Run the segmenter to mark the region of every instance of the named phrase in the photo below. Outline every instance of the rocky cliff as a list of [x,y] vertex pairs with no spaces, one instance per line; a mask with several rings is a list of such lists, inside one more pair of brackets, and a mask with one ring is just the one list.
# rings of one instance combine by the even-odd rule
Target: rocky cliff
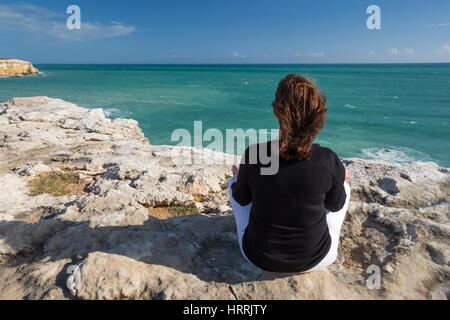
[[[398,164],[347,158],[343,163],[353,172],[351,205],[343,228],[338,261],[326,270],[304,275],[267,273],[259,270],[242,258],[238,247],[234,222],[227,200],[226,187],[230,174],[230,164],[225,165],[224,160],[239,161],[233,157],[200,149],[150,145],[134,120],[106,119],[101,109],[89,110],[60,100],[43,97],[14,99],[0,106],[0,299],[296,299],[448,299],[450,294],[450,247],[449,210],[450,174],[448,170],[433,163]],[[208,165],[184,164],[178,160],[189,160],[194,154],[201,155]],[[179,154],[176,162],[172,156],[175,151]],[[379,278],[375,276],[378,267],[381,273]]]
[[39,73],[39,71],[29,62],[13,59],[0,59],[0,77],[10,77],[21,76]]

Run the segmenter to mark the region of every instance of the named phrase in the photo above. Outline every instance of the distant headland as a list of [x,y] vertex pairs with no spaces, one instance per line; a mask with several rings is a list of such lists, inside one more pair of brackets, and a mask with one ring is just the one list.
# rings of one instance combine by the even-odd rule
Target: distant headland
[[0,77],[19,77],[39,73],[39,70],[34,67],[30,62],[14,59],[0,58]]

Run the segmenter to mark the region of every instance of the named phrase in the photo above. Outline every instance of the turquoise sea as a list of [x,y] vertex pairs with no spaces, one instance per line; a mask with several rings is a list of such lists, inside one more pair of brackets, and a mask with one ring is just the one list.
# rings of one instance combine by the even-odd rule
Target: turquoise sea
[[175,129],[185,128],[193,132],[193,123],[197,120],[203,120],[203,129],[216,128],[221,130],[238,128],[247,129],[264,129],[277,128],[277,123],[273,116],[271,106],[278,81],[289,73],[303,73],[315,79],[328,97],[329,117],[324,131],[319,135],[317,142],[336,151],[340,157],[359,157],[371,159],[382,159],[399,162],[422,161],[432,161],[450,168],[450,64],[404,64],[400,65],[37,65],[42,75],[14,79],[0,78],[0,101],[6,101],[14,97],[43,95],[63,99],[87,108],[104,108],[107,115],[112,118],[117,117],[132,118],[138,121],[145,134],[153,144],[177,144],[171,141],[171,134]]

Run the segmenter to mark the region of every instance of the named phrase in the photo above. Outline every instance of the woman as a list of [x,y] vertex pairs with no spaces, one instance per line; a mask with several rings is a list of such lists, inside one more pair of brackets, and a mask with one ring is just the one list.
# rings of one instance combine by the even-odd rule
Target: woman
[[[274,113],[279,122],[280,133],[278,153],[279,161],[279,171],[274,175],[262,175],[261,170],[264,165],[259,158],[259,149],[262,144],[247,149],[239,168],[233,167],[233,176],[229,185],[230,199],[236,221],[239,244],[244,257],[261,269],[272,272],[310,272],[322,269],[334,263],[337,257],[340,232],[350,200],[350,187],[347,182],[351,177],[350,172],[346,170],[336,154],[332,150],[313,143],[316,137],[324,127],[327,118],[326,97],[304,75],[290,74],[280,82],[273,105]],[[272,150],[273,142],[268,141],[264,150]]]

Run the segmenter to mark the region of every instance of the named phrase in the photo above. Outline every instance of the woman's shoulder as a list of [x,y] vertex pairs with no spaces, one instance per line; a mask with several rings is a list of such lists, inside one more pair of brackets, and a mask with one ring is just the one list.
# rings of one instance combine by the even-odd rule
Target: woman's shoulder
[[276,149],[279,148],[279,141],[275,140],[271,140],[267,141],[254,144],[249,145],[246,149],[244,153],[244,154],[248,154],[254,152],[258,153],[267,151],[269,154]]
[[259,163],[261,157],[267,157],[272,155],[274,150],[272,148],[277,144],[273,144],[272,141],[265,141],[267,142],[258,143],[249,145],[246,149],[243,155],[243,157],[246,161],[246,163],[253,164]]
[[[243,160],[245,159],[245,164],[254,164],[259,163],[262,157],[267,158],[265,157],[277,156],[279,151],[279,145],[276,141],[270,140],[265,142],[249,145],[246,149],[243,155]],[[324,147],[316,143],[312,145],[313,156],[311,160],[316,163],[321,162],[332,164],[339,160],[338,155],[331,149],[327,147]]]
[[334,161],[337,159],[339,159],[338,155],[331,149],[327,147],[324,147],[319,144],[315,143],[314,145],[313,143],[313,151],[314,155],[321,159],[325,160]]

